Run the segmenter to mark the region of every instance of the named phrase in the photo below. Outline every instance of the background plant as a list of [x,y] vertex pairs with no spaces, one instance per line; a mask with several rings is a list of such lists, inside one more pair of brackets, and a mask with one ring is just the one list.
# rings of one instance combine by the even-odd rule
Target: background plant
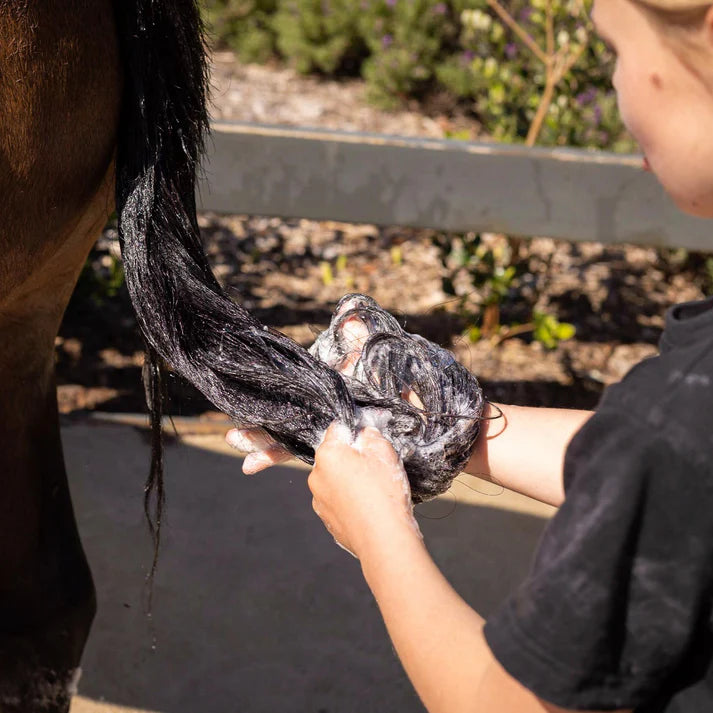
[[610,78],[613,56],[604,43],[593,35],[588,17],[589,0],[511,0],[506,6],[489,0],[204,0],[205,15],[216,43],[233,47],[243,61],[265,61],[272,56],[286,61],[301,72],[362,75],[367,82],[370,99],[387,106],[446,92],[454,103],[471,113],[482,123],[485,133],[502,140],[536,142],[542,145],[572,145],[627,151],[635,146],[618,119]]
[[[498,0],[275,0],[273,13],[257,2],[249,13],[266,33],[272,32],[274,52],[302,72],[318,71],[327,74],[359,73],[365,78],[371,100],[388,107],[441,92],[480,121],[485,132],[496,139],[533,145],[596,147],[624,151],[635,147],[619,120],[610,80],[613,57],[605,45],[593,35],[588,15],[590,0],[511,0],[506,7]],[[528,331],[549,348],[573,332],[571,325],[561,325],[553,317],[534,311],[534,299],[526,305],[521,293],[523,281],[533,281],[519,238],[508,238],[499,252],[485,245],[478,233],[435,238],[446,273],[443,291],[457,298],[458,309],[467,320],[469,336],[497,338]],[[209,0],[209,7],[239,8],[245,18],[246,0]],[[505,327],[501,324],[502,307],[519,316],[516,324]],[[247,46],[245,36],[238,33],[239,47]]]
[[282,0],[271,22],[276,36],[277,49],[288,58],[299,72],[306,73],[316,70],[325,74],[347,73],[360,66],[366,54],[365,45],[358,28],[360,12],[359,4],[351,0]]
[[603,42],[592,33],[586,0],[512,0],[506,9],[498,0],[455,0],[461,19],[460,54],[449,57],[438,66],[437,73],[440,81],[458,96],[472,100],[474,112],[479,116],[489,134],[504,141],[603,148],[619,151],[631,151],[635,145],[624,129],[617,113],[615,95],[611,87],[612,55]]
[[442,58],[454,51],[457,46],[459,23],[449,3],[430,0],[362,0],[359,30],[370,53],[361,68],[361,74],[368,84],[370,99],[381,106],[393,107],[413,97],[420,97],[428,93],[437,81],[437,70]]
[[209,28],[212,40],[215,44],[231,47],[242,61],[263,63],[277,55],[276,32],[272,27],[273,17],[278,8],[278,0],[203,0],[204,17]]

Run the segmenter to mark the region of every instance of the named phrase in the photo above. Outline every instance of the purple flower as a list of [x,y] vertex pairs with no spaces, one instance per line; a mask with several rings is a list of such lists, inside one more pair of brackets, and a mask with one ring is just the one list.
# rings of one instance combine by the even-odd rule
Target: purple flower
[[393,43],[393,36],[389,34],[387,34],[382,37],[381,44],[382,44],[382,48],[386,49],[390,47]]
[[505,46],[504,50],[506,57],[511,60],[516,57],[518,53],[518,49],[516,43],[509,43]]
[[442,15],[446,14],[447,10],[447,5],[443,2],[438,2],[433,8],[434,15],[435,14]]
[[462,53],[462,60],[467,63],[472,62],[472,61],[475,57],[475,52],[472,50],[467,50]]
[[603,115],[603,113],[601,107],[597,105],[594,109],[594,116],[595,124],[598,126],[601,122]]
[[596,98],[596,91],[594,88],[590,88],[585,91],[577,95],[575,98],[576,101],[579,106],[585,106],[592,103]]
[[387,5],[390,7],[394,7],[396,4],[397,0],[385,0]]
[[533,8],[529,7],[525,7],[527,8],[522,9],[519,15],[519,20],[525,22],[529,20],[533,12]]

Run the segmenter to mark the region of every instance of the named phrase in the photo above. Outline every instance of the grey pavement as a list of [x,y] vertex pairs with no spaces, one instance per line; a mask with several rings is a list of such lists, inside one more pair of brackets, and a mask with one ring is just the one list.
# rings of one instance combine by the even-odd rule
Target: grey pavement
[[[148,464],[147,432],[135,425],[88,420],[64,422],[62,433],[73,497],[82,537],[97,583],[99,610],[83,660],[83,674],[71,713],[125,713],[136,710],[171,713],[354,713],[423,711],[391,647],[379,612],[361,575],[358,562],[336,546],[313,513],[304,467],[279,467],[258,476],[242,476],[239,456],[222,444],[222,426],[192,429],[183,425],[166,450],[167,507],[151,618],[147,617],[145,576],[153,554],[142,512],[142,488]],[[463,475],[448,495],[427,505],[418,517],[430,552],[455,588],[480,612],[487,616],[526,573],[531,555],[551,509]],[[438,621],[438,611],[426,611],[423,616]]]

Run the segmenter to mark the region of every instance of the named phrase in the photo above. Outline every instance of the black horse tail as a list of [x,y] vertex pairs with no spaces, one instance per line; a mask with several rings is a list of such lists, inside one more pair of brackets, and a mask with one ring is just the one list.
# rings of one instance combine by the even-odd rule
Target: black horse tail
[[309,461],[320,434],[335,417],[353,425],[354,403],[340,376],[285,337],[264,327],[241,307],[225,296],[212,273],[202,247],[196,216],[195,189],[198,168],[208,130],[206,49],[198,3],[194,0],[114,0],[124,79],[122,110],[116,158],[116,209],[127,285],[148,350],[144,375],[152,428],[152,462],[145,493],[145,508],[157,555],[164,495],[161,434],[162,400],[162,361],[189,381],[237,423],[258,423],[294,454]]
[[[208,126],[206,52],[197,0],[114,0],[124,72],[123,102],[116,162],[116,201],[127,286],[147,345],[146,388],[153,432],[152,461],[145,496],[145,509],[154,538],[154,572],[158,550],[163,496],[161,432],[161,366],[163,362],[198,388],[214,404],[237,423],[259,425],[290,453],[312,463],[314,452],[330,423],[338,419],[354,433],[369,407],[389,414],[381,429],[403,456],[415,501],[444,491],[468,458],[478,432],[483,396],[476,379],[450,357],[407,333],[367,297],[342,301],[341,321],[357,311],[373,333],[361,350],[366,379],[345,381],[329,364],[339,365],[353,350],[346,333],[337,329],[329,344],[322,338],[318,345],[332,356],[322,361],[279,332],[268,329],[224,294],[211,271],[202,246],[196,218],[195,182]],[[426,409],[420,412],[401,398],[404,384],[416,387]]]

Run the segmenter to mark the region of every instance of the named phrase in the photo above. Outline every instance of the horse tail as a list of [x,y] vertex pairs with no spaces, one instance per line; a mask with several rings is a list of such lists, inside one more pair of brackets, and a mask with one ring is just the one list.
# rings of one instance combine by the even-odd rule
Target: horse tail
[[206,50],[197,0],[114,0],[124,79],[121,116],[116,159],[116,202],[119,231],[127,285],[147,347],[147,362],[144,373],[152,427],[152,465],[146,486],[145,509],[154,538],[154,569],[158,550],[163,496],[163,474],[161,436],[161,361],[166,362],[238,423],[258,423],[296,456],[309,460],[322,432],[335,417],[353,425],[355,405],[341,377],[281,334],[267,329],[223,293],[212,273],[203,250],[196,217],[195,189],[197,172],[208,127]]
[[154,328],[146,313],[146,303],[155,298],[155,276],[158,269],[162,279],[170,280],[170,265],[156,265],[165,262],[161,254],[175,241],[200,269],[202,280],[214,289],[219,289],[203,255],[196,219],[195,190],[196,174],[208,126],[206,53],[200,15],[196,0],[113,0],[123,71],[123,95],[116,156],[116,204],[119,232],[128,288],[147,344],[144,380],[152,430],[151,466],[146,485],[144,507],[154,543],[154,572],[159,548],[161,514],[164,502],[163,486],[162,409],[162,373],[160,340],[151,337]]

